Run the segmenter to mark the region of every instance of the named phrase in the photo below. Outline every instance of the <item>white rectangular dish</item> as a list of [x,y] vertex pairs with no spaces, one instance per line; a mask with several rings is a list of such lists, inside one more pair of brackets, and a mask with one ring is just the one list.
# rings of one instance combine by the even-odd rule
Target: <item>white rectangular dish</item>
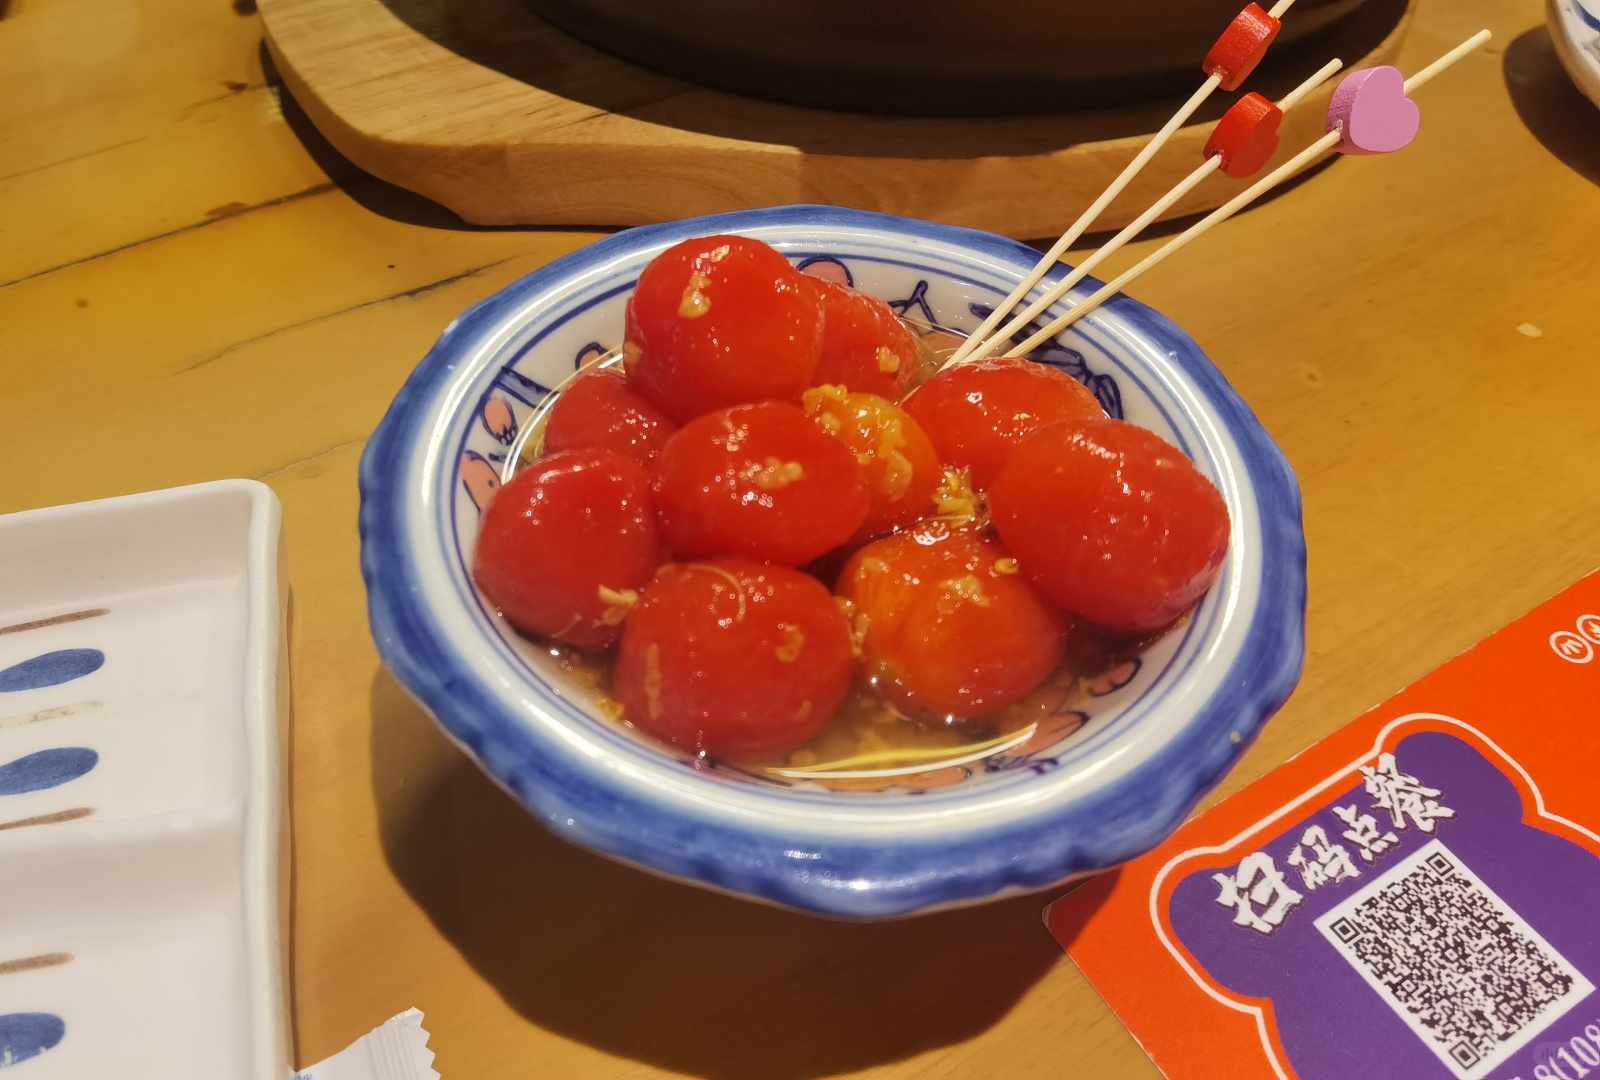
[[289,707],[279,504],[268,487],[248,480],[222,482],[0,516],[0,883],[0,1075],[25,1080],[282,1080],[289,1070],[284,987],[289,835],[282,818]]

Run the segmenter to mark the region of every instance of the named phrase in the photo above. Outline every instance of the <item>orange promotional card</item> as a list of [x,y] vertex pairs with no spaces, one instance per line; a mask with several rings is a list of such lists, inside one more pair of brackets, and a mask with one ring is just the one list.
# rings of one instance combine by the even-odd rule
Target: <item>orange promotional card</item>
[[1046,910],[1049,928],[1169,1080],[1384,1080],[1600,1080],[1600,696],[1600,577],[1598,571],[1247,788],[1186,823],[1168,842],[1121,869],[1088,881]]

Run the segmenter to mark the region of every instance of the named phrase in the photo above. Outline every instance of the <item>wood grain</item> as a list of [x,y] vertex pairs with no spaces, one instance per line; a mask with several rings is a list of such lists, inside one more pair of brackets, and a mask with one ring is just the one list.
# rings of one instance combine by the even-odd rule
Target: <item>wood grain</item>
[[[408,1005],[426,1010],[440,1069],[449,1080],[697,1077],[1154,1078],[1157,1072],[1038,923],[1044,896],[905,923],[855,927],[788,916],[639,875],[555,841],[454,751],[381,670],[368,634],[358,562],[355,470],[365,439],[410,369],[455,314],[511,280],[593,239],[586,231],[473,229],[348,168],[280,100],[259,65],[260,22],[220,1],[152,0],[118,11],[84,0],[15,0],[0,24],[0,178],[0,282],[0,317],[0,512],[230,476],[263,477],[283,499],[293,601],[295,898],[292,952],[299,1063],[316,1062]],[[1398,61],[1410,70],[1488,24],[1497,41],[1427,89],[1417,144],[1393,158],[1340,161],[1238,217],[1139,281],[1134,291],[1199,339],[1290,456],[1303,488],[1310,559],[1309,661],[1300,688],[1225,786],[1237,788],[1600,564],[1600,383],[1592,308],[1600,289],[1600,117],[1554,66],[1538,0],[1421,0]],[[1133,245],[1104,268],[1108,276],[1148,254],[1159,237]]]
[[[448,206],[470,222],[629,225],[766,205],[823,202],[919,217],[1025,237],[1059,234],[1091,203],[1173,112],[1178,101],[1095,113],[991,119],[918,119],[845,114],[762,102],[691,86],[614,59],[556,31],[516,0],[260,0],[270,48],[289,88],[327,138],[364,169]],[[1387,62],[1402,39],[1408,0],[1374,0],[1305,49],[1280,51],[1250,87],[1277,97],[1333,54],[1350,64]],[[1101,228],[1121,228],[1192,169],[1199,159],[1211,125],[1198,122],[1181,130],[1164,153],[1101,216]],[[1286,116],[1279,165],[1320,133],[1334,84],[1328,84]],[[1168,217],[1212,209],[1242,189],[1242,183],[1217,174],[1176,203]],[[1228,102],[1221,94],[1200,120],[1214,119]]]

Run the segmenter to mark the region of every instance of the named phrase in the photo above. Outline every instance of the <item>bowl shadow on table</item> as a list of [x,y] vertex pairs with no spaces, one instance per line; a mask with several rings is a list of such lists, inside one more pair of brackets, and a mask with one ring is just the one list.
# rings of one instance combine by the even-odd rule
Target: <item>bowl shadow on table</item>
[[1600,110],[1578,90],[1562,65],[1547,27],[1541,24],[1516,37],[1505,50],[1502,61],[1502,74],[1513,105],[1525,127],[1550,153],[1591,183],[1600,184]]
[[454,747],[387,673],[380,670],[371,687],[373,780],[385,857],[400,883],[478,974],[528,1021],[554,1034],[636,1061],[704,1077],[797,1080],[849,1072],[964,1041],[991,1027],[1055,964],[1068,962],[1041,924],[1040,911],[1054,893],[1025,896],[981,907],[888,922],[850,923],[809,917],[669,882],[592,854],[553,836]]

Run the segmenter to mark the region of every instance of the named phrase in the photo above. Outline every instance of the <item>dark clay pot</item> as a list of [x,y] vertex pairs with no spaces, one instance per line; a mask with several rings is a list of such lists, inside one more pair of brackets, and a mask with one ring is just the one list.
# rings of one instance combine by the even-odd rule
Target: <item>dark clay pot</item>
[[[581,0],[526,0],[540,15],[577,37],[635,64],[696,83],[757,98],[853,112],[959,116],[1060,112],[1137,103],[1192,88],[1202,79],[1199,62],[1244,0],[984,0]],[[1274,58],[1353,12],[1364,0],[1300,0],[1286,15]]]

